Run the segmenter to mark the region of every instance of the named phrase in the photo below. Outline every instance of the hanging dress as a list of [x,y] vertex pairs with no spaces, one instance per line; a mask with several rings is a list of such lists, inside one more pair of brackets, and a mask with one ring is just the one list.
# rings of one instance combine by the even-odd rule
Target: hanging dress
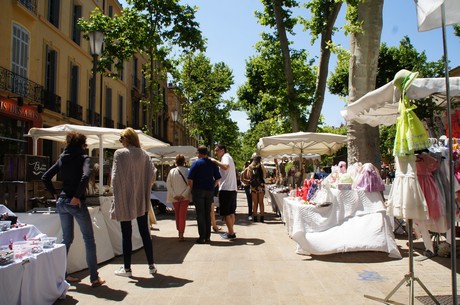
[[430,219],[435,220],[439,219],[443,215],[442,211],[441,200],[438,187],[434,179],[433,172],[438,169],[438,162],[436,159],[425,153],[421,153],[417,158],[416,164],[417,172],[417,177],[421,188],[424,194],[427,203],[429,214]]
[[403,87],[401,91],[401,97],[398,108],[400,115],[397,119],[396,126],[396,132],[393,153],[395,157],[395,165],[396,169],[394,181],[390,190],[387,210],[389,214],[399,218],[419,220],[424,220],[429,219],[427,203],[424,195],[417,178],[414,151],[428,148],[430,144],[428,138],[428,134],[422,123],[414,112],[415,106],[410,106],[409,100],[405,93],[408,86]]
[[430,146],[428,135],[423,124],[413,110],[417,107],[415,105],[411,107],[407,97],[403,91],[403,93],[398,108],[400,115],[397,119],[396,126],[396,132],[393,151],[393,156],[404,156],[410,154],[414,154],[414,151],[426,149]]
[[425,220],[429,218],[427,204],[425,198],[418,181],[416,173],[416,167],[415,163],[416,157],[415,155],[410,155],[406,156],[395,156],[395,177],[389,194],[387,210],[388,214],[398,218],[420,220]]

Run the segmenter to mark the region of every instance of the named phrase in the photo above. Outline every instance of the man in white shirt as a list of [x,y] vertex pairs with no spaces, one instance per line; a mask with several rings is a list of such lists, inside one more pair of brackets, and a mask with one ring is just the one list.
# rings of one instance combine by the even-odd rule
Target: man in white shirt
[[221,235],[222,238],[227,239],[232,239],[237,238],[233,228],[235,221],[235,213],[237,205],[237,184],[236,171],[233,159],[226,150],[226,146],[222,144],[215,145],[215,155],[221,160],[211,159],[219,168],[220,175],[222,176],[219,187],[219,208],[220,216],[223,216],[228,230],[228,232]]

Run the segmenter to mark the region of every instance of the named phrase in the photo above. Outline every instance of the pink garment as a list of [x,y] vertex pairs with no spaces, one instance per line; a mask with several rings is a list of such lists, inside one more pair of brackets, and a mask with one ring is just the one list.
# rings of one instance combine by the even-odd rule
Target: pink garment
[[371,163],[364,163],[361,167],[357,176],[355,187],[356,189],[363,190],[366,192],[382,192],[386,189],[383,181],[376,167]]
[[426,200],[430,219],[437,219],[442,216],[442,212],[441,199],[438,188],[435,181],[432,173],[437,170],[438,166],[438,160],[425,153],[417,156],[416,166],[418,181]]
[[179,201],[173,202],[174,210],[175,212],[176,228],[180,234],[185,232],[186,220],[186,216],[189,203],[189,200],[182,200],[184,201]]

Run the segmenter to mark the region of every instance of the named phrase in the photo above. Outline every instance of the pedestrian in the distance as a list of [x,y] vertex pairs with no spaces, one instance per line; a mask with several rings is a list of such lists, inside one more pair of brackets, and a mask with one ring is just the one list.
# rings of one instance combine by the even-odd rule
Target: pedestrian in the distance
[[167,189],[167,202],[172,202],[174,207],[175,216],[176,224],[176,229],[178,230],[179,240],[183,241],[185,240],[184,235],[186,224],[186,219],[188,207],[190,202],[191,194],[191,190],[188,184],[187,178],[189,169],[185,167],[185,157],[181,154],[177,154],[175,162],[177,167],[171,169],[168,175],[166,183]]

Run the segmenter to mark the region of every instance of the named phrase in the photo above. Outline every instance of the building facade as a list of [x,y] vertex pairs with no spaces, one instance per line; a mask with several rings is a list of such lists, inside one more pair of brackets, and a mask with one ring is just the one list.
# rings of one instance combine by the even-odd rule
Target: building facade
[[[117,0],[75,0],[71,1],[53,0],[12,0],[3,2],[0,12],[0,37],[3,42],[3,50],[0,54],[0,164],[5,154],[29,154],[33,151],[31,141],[23,136],[32,127],[49,127],[62,124],[90,125],[113,128],[123,128],[129,126],[139,130],[148,124],[145,108],[140,101],[147,98],[145,87],[146,83],[142,73],[142,64],[147,60],[138,54],[129,62],[125,62],[119,80],[96,74],[96,85],[92,89],[93,67],[93,57],[90,53],[89,43],[83,36],[77,25],[78,19],[82,17],[86,19],[96,7],[109,16],[120,15],[122,7]],[[161,83],[158,89],[162,94],[162,111],[156,115],[153,126],[153,137],[166,142],[172,142],[168,137],[168,122],[167,85]],[[48,156],[54,161],[62,150],[62,145],[44,140],[39,143],[38,153]],[[95,103],[89,103],[94,89]]]

